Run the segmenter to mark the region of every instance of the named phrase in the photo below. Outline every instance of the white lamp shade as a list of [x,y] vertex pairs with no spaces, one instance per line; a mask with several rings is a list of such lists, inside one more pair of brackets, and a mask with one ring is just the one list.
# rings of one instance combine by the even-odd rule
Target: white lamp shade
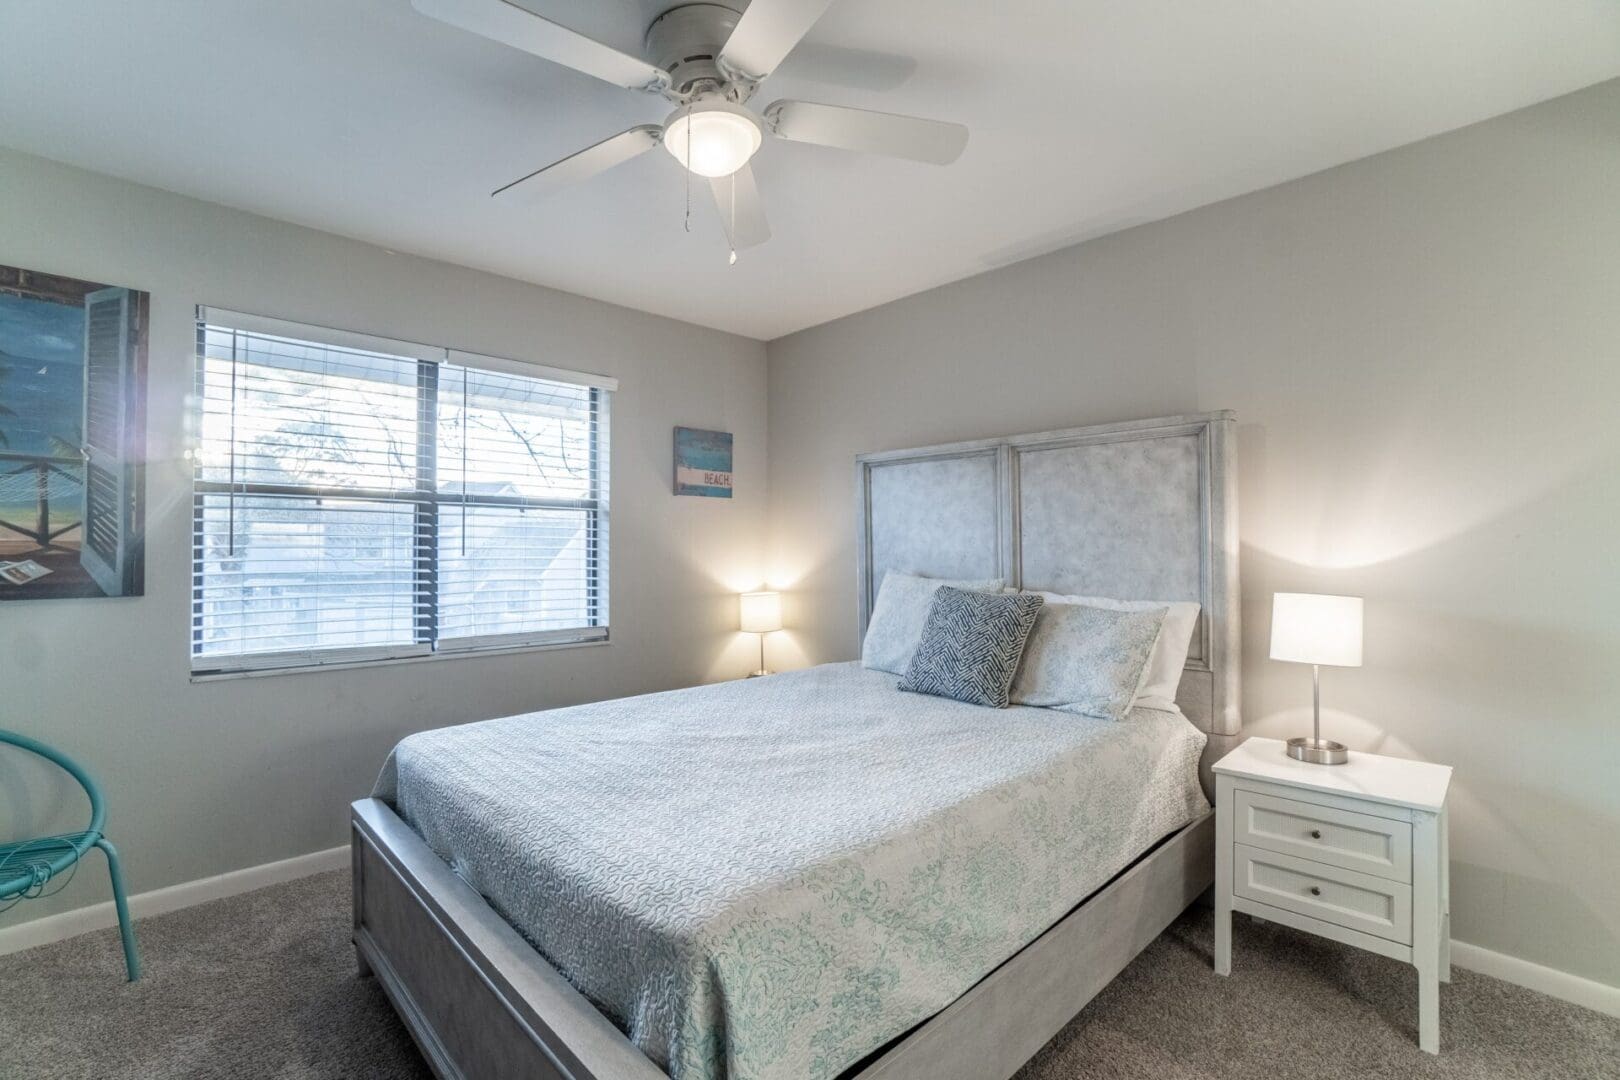
[[781,599],[779,593],[772,590],[740,594],[740,631],[752,633],[767,633],[782,630]]
[[1271,659],[1320,665],[1356,667],[1362,665],[1363,617],[1363,600],[1359,597],[1313,594],[1275,593],[1273,607],[1270,652]]

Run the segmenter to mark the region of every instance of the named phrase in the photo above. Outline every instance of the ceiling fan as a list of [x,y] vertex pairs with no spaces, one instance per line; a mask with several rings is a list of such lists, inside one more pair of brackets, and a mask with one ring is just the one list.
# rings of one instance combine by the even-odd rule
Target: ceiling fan
[[678,4],[655,18],[645,32],[645,59],[635,57],[577,33],[508,0],[411,0],[420,13],[631,90],[660,95],[677,106],[661,124],[637,125],[494,190],[493,196],[544,195],[612,168],[661,144],[689,173],[708,179],[735,261],[737,251],[762,243],[771,233],[749,162],[768,134],[789,140],[945,165],[959,158],[969,133],[963,125],[874,111],[793,100],[778,100],[757,113],[746,103],[831,4],[833,0],[751,0],[741,12],[728,5],[734,0]]

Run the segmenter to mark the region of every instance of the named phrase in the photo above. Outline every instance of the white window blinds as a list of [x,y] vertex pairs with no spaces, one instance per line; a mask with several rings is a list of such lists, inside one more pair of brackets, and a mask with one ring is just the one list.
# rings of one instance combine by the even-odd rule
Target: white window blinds
[[456,650],[584,641],[607,637],[608,459],[611,380],[210,310],[199,312],[194,501],[193,672],[210,673],[400,658]]

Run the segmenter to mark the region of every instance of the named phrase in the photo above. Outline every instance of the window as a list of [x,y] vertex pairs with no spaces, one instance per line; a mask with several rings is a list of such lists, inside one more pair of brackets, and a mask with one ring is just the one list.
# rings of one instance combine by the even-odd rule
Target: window
[[192,668],[202,674],[392,659],[464,650],[603,640],[607,637],[608,423],[613,380],[209,309],[199,312],[194,501]]

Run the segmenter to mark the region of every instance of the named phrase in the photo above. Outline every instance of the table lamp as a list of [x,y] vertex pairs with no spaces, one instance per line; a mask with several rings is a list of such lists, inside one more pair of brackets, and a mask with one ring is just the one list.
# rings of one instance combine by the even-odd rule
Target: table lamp
[[782,629],[781,600],[779,593],[772,591],[761,591],[740,594],[740,631],[759,635],[760,661],[759,669],[750,673],[749,678],[771,674],[765,664],[765,635]]
[[1320,729],[1320,665],[1359,667],[1362,661],[1363,602],[1360,597],[1293,593],[1275,593],[1273,608],[1270,651],[1271,659],[1311,664],[1313,668],[1313,736],[1290,738],[1287,743],[1287,754],[1295,759],[1316,764],[1342,764],[1348,760],[1348,750],[1342,743],[1322,739]]

